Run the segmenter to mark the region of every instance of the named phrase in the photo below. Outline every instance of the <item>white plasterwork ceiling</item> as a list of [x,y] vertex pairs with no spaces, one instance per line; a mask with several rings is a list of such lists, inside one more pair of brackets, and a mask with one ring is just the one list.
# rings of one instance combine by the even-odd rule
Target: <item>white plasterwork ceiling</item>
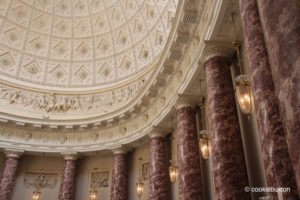
[[[24,41],[29,41],[20,44],[22,51],[18,51],[5,41],[0,40],[1,46],[6,52],[2,53],[6,65],[10,65],[11,69],[15,69],[15,77],[9,74],[9,67],[2,67],[3,63],[0,59],[0,101],[0,148],[21,149],[25,151],[56,152],[70,151],[79,152],[97,151],[111,149],[145,139],[154,127],[172,127],[174,116],[174,106],[178,100],[178,94],[189,93],[198,96],[203,92],[198,86],[202,79],[199,61],[204,48],[204,39],[210,29],[211,18],[215,18],[215,8],[227,0],[218,1],[194,0],[134,0],[130,1],[122,0],[60,0],[50,1],[28,0],[19,1],[13,0],[5,2],[0,0],[0,21],[2,37],[6,30],[6,24],[15,24],[10,17],[11,10],[17,2],[26,8],[30,19],[28,23],[29,31],[25,30]],[[48,43],[52,48],[47,48],[45,66],[41,67],[40,61],[33,62],[29,65],[22,64],[29,54],[26,49],[30,47],[29,39],[31,31],[49,39]],[[49,16],[51,20],[49,29],[53,29],[56,24],[56,18],[70,19],[71,32],[69,36],[64,35],[58,36],[60,30],[49,30],[51,34],[43,35],[41,28],[33,30],[33,15],[37,11]],[[93,16],[105,17],[109,27],[97,30],[102,32],[99,36],[109,35],[112,43],[111,55],[97,54],[95,38],[96,32],[93,22]],[[65,42],[57,44],[65,46],[69,40],[69,60],[64,62],[65,57],[52,58],[54,38],[58,38]],[[104,68],[112,70],[114,75],[111,80],[98,81],[97,62],[104,62],[110,58],[112,62],[105,62]],[[85,28],[84,36],[75,34],[75,20],[86,18],[90,19],[90,29]],[[124,72],[122,63],[126,65],[131,58],[135,61],[135,70],[122,77],[118,71]],[[92,51],[92,58],[88,66],[89,60],[85,60],[76,51],[77,43],[85,51]],[[51,82],[49,78],[55,70],[59,71],[58,76],[68,75],[64,84],[57,81]],[[136,26],[138,32],[141,26],[129,23],[135,19],[141,19],[141,25],[144,36],[138,36],[134,31]],[[82,77],[92,71],[93,78],[90,83],[79,83],[78,78]],[[35,51],[31,48],[30,55],[35,60],[43,60],[42,51]],[[119,10],[121,15],[119,25],[113,23],[113,9]],[[118,38],[122,38],[127,34],[128,38],[125,42],[128,48],[118,44]],[[65,68],[62,64],[51,67],[50,62],[67,63]],[[127,2],[132,2],[134,10],[131,15],[126,6],[133,7]],[[80,17],[74,12],[79,8],[87,11],[82,11]],[[24,87],[15,87],[14,82],[24,83]],[[29,77],[37,77],[36,72],[41,74],[41,81]],[[40,5],[46,2],[48,7],[43,10]],[[155,21],[147,20],[154,14]],[[79,2],[83,2],[81,6],[74,8]],[[117,59],[123,55],[127,55],[125,59]],[[152,5],[154,13],[148,11]],[[30,75],[26,68],[35,74]],[[91,39],[91,43],[78,41],[85,41]],[[102,74],[111,74],[104,70]],[[50,11],[56,15],[46,14]],[[63,13],[58,9],[66,9]],[[27,76],[21,78],[22,73]],[[8,79],[9,83],[2,81]],[[36,87],[30,88],[31,84]]]
[[0,80],[25,85],[53,88],[89,88],[93,87],[104,88],[108,86],[116,85],[137,76],[150,67],[158,60],[167,41],[171,29],[177,6],[179,0],[47,0],[0,0]]

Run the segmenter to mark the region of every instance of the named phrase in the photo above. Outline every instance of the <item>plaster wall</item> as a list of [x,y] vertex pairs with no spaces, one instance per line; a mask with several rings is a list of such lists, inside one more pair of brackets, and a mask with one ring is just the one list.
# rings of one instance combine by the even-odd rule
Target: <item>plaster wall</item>
[[[139,177],[139,169],[140,163],[138,159],[143,158],[142,164],[145,163],[149,162],[150,158],[150,149],[149,140],[141,145],[133,151],[129,153],[128,158],[128,162],[127,166],[128,172],[128,187],[129,185],[128,192],[128,200],[139,200],[137,196],[136,191],[136,183]],[[142,200],[149,200],[149,180],[150,179],[142,181],[144,182],[144,191],[142,197],[139,199]]]
[[2,173],[4,167],[5,161],[5,156],[3,152],[0,152],[0,173]]
[[[103,154],[88,156],[82,156],[78,161],[76,176],[75,200],[79,200],[88,199],[90,188],[90,177],[92,172],[97,171],[109,171],[109,187],[101,188],[98,196],[98,200],[110,200],[110,192],[113,163],[113,153],[101,153]],[[42,156],[25,155],[21,157],[14,188],[12,200],[28,199],[32,199],[32,193],[36,188],[29,188],[25,187],[24,178],[26,172],[39,172],[42,165]],[[143,162],[141,163],[149,162],[150,156],[149,145],[148,141],[131,152],[128,153],[128,200],[138,200],[136,193],[135,186],[138,177],[139,165],[138,158],[143,157]],[[53,200],[58,199],[59,189],[61,181],[61,176],[64,164],[62,157],[46,156],[44,159],[43,163],[44,172],[58,173],[58,181],[53,189],[42,189],[42,200]],[[141,200],[149,200],[149,180],[145,180],[144,193]],[[0,164],[1,169],[4,160],[3,152],[0,155]]]
[[97,200],[109,200],[110,198],[111,179],[112,175],[113,163],[113,154],[111,153],[107,153],[105,154],[90,156],[85,156],[81,158],[78,162],[78,165],[76,179],[75,200],[79,200],[88,199],[89,195],[90,187],[91,172],[109,172],[109,176],[108,187],[103,187],[98,190],[98,196]]
[[13,192],[12,200],[31,199],[32,199],[32,194],[35,189],[36,188],[29,188],[25,186],[24,178],[26,172],[40,172],[41,167],[43,166],[44,170],[42,171],[46,172],[57,173],[58,175],[58,181],[53,189],[43,189],[41,190],[42,194],[42,196],[41,196],[43,200],[53,200],[58,199],[59,190],[61,179],[61,175],[63,168],[63,158],[61,157],[47,156],[44,158],[44,164],[42,164],[42,157],[40,156],[23,155],[20,160],[19,168],[18,168],[16,180]]
[[[98,200],[110,200],[110,193],[113,162],[113,155],[110,151],[105,153],[97,154],[88,156],[86,155],[81,157],[78,161],[76,176],[75,200],[82,200],[88,198],[90,189],[90,181],[91,173],[97,171],[109,171],[109,186],[105,188],[101,188],[99,191]],[[150,158],[150,151],[149,140],[137,145],[138,147],[128,153],[127,169],[128,171],[128,200],[139,200],[136,194],[136,183],[139,177],[140,163],[138,159],[143,158],[142,164],[149,162]],[[37,172],[41,169],[42,161],[41,156],[25,155],[21,157],[19,168],[17,173],[17,177],[12,200],[31,199],[32,197],[33,188],[26,188],[24,185],[24,177],[26,172]],[[58,199],[58,195],[63,167],[63,157],[47,156],[44,159],[44,171],[58,173],[58,181],[54,189],[42,189],[42,200],[53,200]],[[169,166],[169,160],[171,160],[171,155],[174,160],[176,165],[178,165],[177,143],[178,139],[177,137],[178,133],[176,127],[174,127],[174,132],[166,138],[167,152],[167,166]],[[170,184],[170,200],[179,200],[178,179],[174,184]],[[149,200],[149,179],[144,180],[144,193],[140,200]],[[173,143],[173,147],[171,146],[170,137],[174,137]],[[0,155],[0,161],[4,160],[3,152]],[[211,193],[211,191],[205,191],[207,193]],[[213,188],[208,188],[212,191]],[[210,200],[212,197],[208,197]]]
[[3,152],[0,152],[0,173],[1,173],[4,167],[5,160],[5,156]]

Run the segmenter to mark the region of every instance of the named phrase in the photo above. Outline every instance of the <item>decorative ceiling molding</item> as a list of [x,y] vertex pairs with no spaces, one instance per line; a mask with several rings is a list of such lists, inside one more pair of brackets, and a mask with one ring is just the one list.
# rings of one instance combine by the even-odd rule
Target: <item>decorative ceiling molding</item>
[[81,114],[80,119],[86,118],[85,116],[91,117],[93,115],[104,115],[115,111],[123,107],[133,100],[141,91],[150,77],[150,75],[146,75],[145,77],[121,88],[110,91],[93,94],[79,94],[67,95],[52,93],[43,93],[39,92],[22,90],[12,87],[0,84],[0,104],[1,112],[4,113],[15,114],[20,116],[41,119],[51,115],[51,120],[58,120],[60,119],[54,115],[59,115],[64,114],[63,118],[65,120],[74,118],[67,115]]
[[[70,151],[83,152],[97,151],[110,149],[122,145],[128,145],[148,135],[153,126],[162,126],[161,122],[174,111],[174,106],[178,99],[178,94],[186,93],[191,86],[190,83],[197,76],[201,77],[198,72],[204,73],[198,69],[202,67],[198,63],[204,52],[205,46],[204,40],[210,27],[216,25],[210,23],[215,18],[220,18],[216,14],[214,5],[218,4],[222,4],[223,1],[215,1],[212,4],[205,1],[197,1],[197,5],[194,4],[194,11],[198,13],[196,23],[192,20],[188,22],[184,21],[186,15],[190,15],[191,7],[184,7],[194,1],[185,0],[179,2],[177,14],[179,21],[175,28],[176,32],[185,32],[182,30],[190,29],[190,38],[188,43],[176,42],[175,37],[170,36],[170,49],[173,51],[180,51],[179,59],[162,53],[161,58],[163,62],[162,68],[157,69],[153,71],[154,76],[151,76],[150,85],[144,92],[140,99],[135,99],[138,101],[132,104],[129,117],[126,113],[109,119],[105,122],[99,121],[92,125],[88,123],[83,127],[74,127],[62,129],[61,125],[57,125],[57,129],[52,129],[48,127],[41,129],[30,127],[26,124],[21,130],[9,121],[4,122],[0,126],[0,145],[6,148],[15,148],[27,151],[54,152]],[[156,95],[149,95],[145,98],[144,94],[149,94],[150,89],[159,85]],[[164,69],[173,66],[172,73],[165,73]],[[165,81],[158,81],[168,79]]]
[[99,89],[124,83],[133,77],[138,78],[142,71],[151,66],[154,61],[158,59],[166,44],[175,16],[178,0],[146,0],[142,1],[130,0],[121,1],[117,0],[110,1],[102,0],[93,1],[85,0],[14,1],[5,0],[0,6],[0,78],[10,83],[18,82],[19,84],[34,88],[48,88],[52,90],[62,91],[77,88],[90,89],[94,87]]
[[[164,73],[159,74],[161,68],[164,68],[164,60],[170,60],[166,52],[169,51],[174,38],[183,8],[183,6],[181,6],[177,13],[167,42],[158,62],[154,63],[155,65],[154,72],[150,72],[151,69],[138,79],[134,78],[131,84],[140,86],[141,82],[146,85],[144,88],[135,86],[135,90],[139,89],[141,92],[136,92],[135,96],[130,103],[126,102],[126,98],[121,100],[122,102],[115,101],[124,95],[127,95],[126,90],[130,89],[131,91],[130,85],[123,85],[123,88],[118,87],[114,89],[107,90],[107,94],[101,94],[101,99],[97,93],[94,99],[95,94],[88,96],[82,96],[88,103],[94,103],[98,99],[108,103],[109,107],[101,105],[98,111],[91,109],[89,105],[83,103],[86,107],[83,109],[78,109],[84,112],[78,112],[72,113],[73,107],[72,103],[76,102],[80,102],[81,98],[77,95],[73,96],[79,92],[72,92],[70,97],[61,92],[54,96],[53,92],[47,95],[36,95],[40,101],[36,104],[34,106],[41,109],[39,113],[37,109],[30,113],[30,108],[24,111],[22,107],[15,107],[15,109],[7,109],[5,103],[3,111],[9,111],[0,113],[1,118],[33,125],[36,127],[39,125],[49,125],[49,127],[56,128],[63,126],[68,127],[77,126],[83,124],[104,124],[117,121],[124,117],[127,118],[132,114],[137,113],[141,108],[149,103],[147,97],[156,97],[158,88],[152,87],[151,82],[154,82],[156,78],[167,80]],[[15,105],[13,100],[8,100],[11,98],[17,98],[21,95],[18,95],[19,91],[13,91],[18,93],[16,94],[11,94],[5,99],[11,102],[10,106]],[[23,94],[21,99],[28,99],[27,95]],[[59,101],[56,103],[56,96],[59,97]],[[86,113],[87,109],[92,111]],[[31,88],[27,88],[27,90],[31,90]],[[42,101],[42,105],[38,104]],[[49,101],[51,105],[48,107]],[[40,93],[42,91],[36,90]],[[98,107],[100,102],[98,100]],[[43,100],[44,96],[46,100]],[[41,120],[42,118],[47,120]],[[42,112],[44,111],[49,113]]]

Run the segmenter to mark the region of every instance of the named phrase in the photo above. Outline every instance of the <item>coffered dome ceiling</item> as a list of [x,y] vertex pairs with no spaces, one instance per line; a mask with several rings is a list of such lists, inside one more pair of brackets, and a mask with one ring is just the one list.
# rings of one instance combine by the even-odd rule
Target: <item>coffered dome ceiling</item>
[[144,74],[149,73],[165,46],[172,26],[172,20],[175,15],[178,0],[56,0],[0,0],[0,80],[10,83],[17,83],[35,88],[46,87],[55,90],[59,90],[71,88],[103,88],[121,83],[133,77],[139,77]]
[[[210,40],[211,36],[229,32],[227,28],[216,29],[215,24],[227,24],[227,17],[222,20],[225,12],[220,12],[235,7],[229,1],[183,0],[0,0],[0,146],[33,151],[61,152],[63,150],[83,152],[103,150],[138,141],[155,127],[166,126],[174,121],[172,115],[175,103],[185,98],[179,95],[183,93],[201,95],[204,88],[200,86],[202,72],[199,64],[206,45],[203,41]],[[200,99],[191,96],[190,100]]]

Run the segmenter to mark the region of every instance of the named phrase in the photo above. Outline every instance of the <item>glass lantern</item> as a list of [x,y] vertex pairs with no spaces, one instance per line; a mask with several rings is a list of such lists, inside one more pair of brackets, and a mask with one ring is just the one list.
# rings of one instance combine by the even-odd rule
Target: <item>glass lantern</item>
[[248,78],[246,75],[240,75],[236,77],[236,81],[237,83],[235,93],[236,91],[236,95],[238,102],[239,106],[241,110],[244,114],[248,114],[252,113],[253,109],[253,95],[251,87],[249,83]]
[[203,129],[200,133],[200,137],[199,144],[202,157],[206,160],[208,159],[210,154],[211,154],[211,142],[209,138],[208,131],[204,130]]
[[136,188],[138,197],[140,198],[142,196],[144,189],[144,183],[142,181],[138,181],[140,182],[136,183]]
[[178,167],[172,164],[171,165],[170,167],[169,165],[169,175],[171,183],[175,183],[177,179],[179,173],[178,172]]
[[98,193],[96,189],[94,189],[90,191],[90,200],[96,200],[97,198],[97,193]]
[[33,191],[33,195],[32,200],[39,200],[41,195],[41,192],[37,189],[34,193]]

